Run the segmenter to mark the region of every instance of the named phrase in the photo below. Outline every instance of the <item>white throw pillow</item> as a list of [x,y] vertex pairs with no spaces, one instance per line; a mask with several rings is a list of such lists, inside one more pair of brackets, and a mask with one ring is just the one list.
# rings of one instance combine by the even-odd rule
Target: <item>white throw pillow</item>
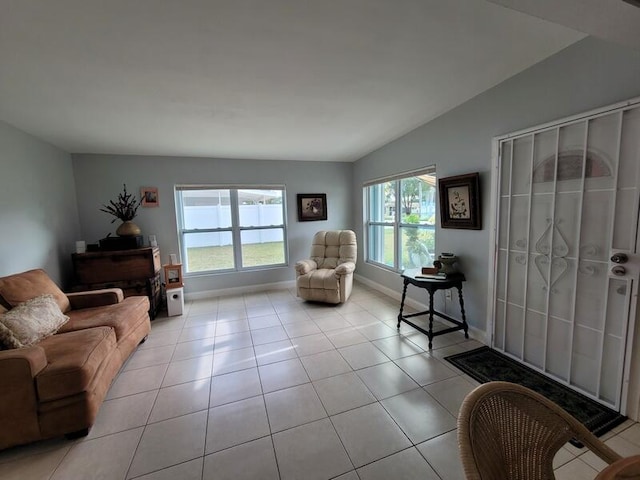
[[0,315],[0,345],[5,349],[19,348],[29,346],[57,332],[59,328],[68,321],[69,317],[63,314],[51,293],[31,299]]

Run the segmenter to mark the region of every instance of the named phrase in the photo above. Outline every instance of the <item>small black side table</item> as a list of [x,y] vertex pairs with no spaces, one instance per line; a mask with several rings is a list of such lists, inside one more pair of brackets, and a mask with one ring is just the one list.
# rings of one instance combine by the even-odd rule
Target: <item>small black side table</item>
[[[459,274],[451,275],[444,279],[419,278],[420,270],[406,270],[401,275],[404,285],[397,326],[399,330],[402,321],[403,321],[429,337],[429,349],[432,349],[432,341],[434,337],[459,330],[464,330],[465,338],[469,338],[468,333],[468,325],[466,321],[463,296],[462,291],[462,282],[466,280],[463,274]],[[433,307],[433,297],[435,292],[442,289],[448,289],[453,287],[457,288],[462,318],[462,322],[442,313],[436,311]],[[427,290],[429,297],[429,309],[425,311],[404,315],[403,312],[407,288],[409,284]],[[454,324],[456,326],[435,332],[433,332],[433,319],[434,315],[442,318]],[[429,328],[426,330],[418,326],[408,319],[410,318],[429,314]]]

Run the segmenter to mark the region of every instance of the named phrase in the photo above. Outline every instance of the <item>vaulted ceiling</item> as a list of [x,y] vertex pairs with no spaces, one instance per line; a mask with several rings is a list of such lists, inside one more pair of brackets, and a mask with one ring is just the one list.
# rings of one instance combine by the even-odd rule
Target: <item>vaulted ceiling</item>
[[63,0],[0,0],[0,119],[72,153],[99,153],[334,161],[353,161],[592,33],[606,37],[608,32],[594,32],[593,19],[571,17],[571,5],[616,3],[622,18],[633,18],[640,10],[618,0],[595,1],[373,0]]

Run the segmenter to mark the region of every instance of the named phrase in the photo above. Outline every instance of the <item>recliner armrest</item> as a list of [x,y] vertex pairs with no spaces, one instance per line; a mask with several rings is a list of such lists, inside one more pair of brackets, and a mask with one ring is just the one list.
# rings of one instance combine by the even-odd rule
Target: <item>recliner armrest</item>
[[66,295],[69,300],[72,310],[76,310],[103,306],[120,303],[124,298],[123,291],[119,288],[111,288],[109,289],[104,289],[74,293],[66,293]]
[[355,272],[355,263],[351,262],[346,262],[339,265],[335,268],[335,273],[338,275],[344,275]]
[[310,259],[302,260],[295,263],[295,269],[298,275],[303,275],[317,269],[317,263]]

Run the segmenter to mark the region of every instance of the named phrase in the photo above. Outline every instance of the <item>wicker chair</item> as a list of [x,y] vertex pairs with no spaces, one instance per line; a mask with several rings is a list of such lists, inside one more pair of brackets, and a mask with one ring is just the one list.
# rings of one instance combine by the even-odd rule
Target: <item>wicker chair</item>
[[462,404],[458,417],[458,437],[459,453],[467,480],[541,480],[554,479],[553,464],[554,456],[566,442],[573,438],[578,440],[609,464],[621,458],[618,454],[599,440],[581,423],[553,402],[523,386],[506,382],[489,382],[478,387],[468,394]]

